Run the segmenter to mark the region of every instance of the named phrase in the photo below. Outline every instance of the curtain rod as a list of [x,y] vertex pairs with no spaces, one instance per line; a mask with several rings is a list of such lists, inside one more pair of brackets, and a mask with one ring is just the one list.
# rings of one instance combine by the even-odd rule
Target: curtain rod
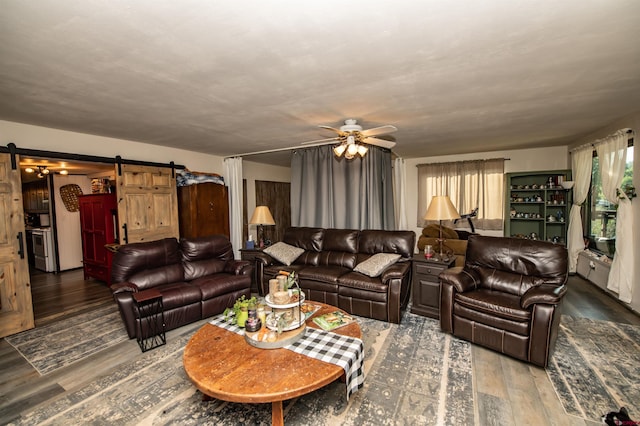
[[600,143],[606,139],[611,137],[620,132],[623,132],[630,136],[629,140],[633,140],[634,131],[630,128],[623,128],[612,133],[602,138],[596,139],[595,141],[583,144],[568,151],[571,153],[578,150],[584,149],[590,146],[594,148]]
[[489,158],[473,160],[451,161],[436,162],[432,163],[427,163],[417,164],[416,167],[431,165],[438,164],[459,163],[474,162],[483,161],[500,160],[509,161],[512,159],[510,158],[502,158],[496,157],[498,158]]

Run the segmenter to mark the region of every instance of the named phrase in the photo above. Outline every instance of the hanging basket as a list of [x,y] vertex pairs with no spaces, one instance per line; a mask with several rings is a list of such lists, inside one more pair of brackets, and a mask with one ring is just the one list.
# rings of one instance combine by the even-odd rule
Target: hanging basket
[[60,187],[60,193],[61,197],[66,209],[70,212],[77,212],[79,209],[79,205],[78,196],[83,194],[82,190],[79,185],[75,184],[67,184]]

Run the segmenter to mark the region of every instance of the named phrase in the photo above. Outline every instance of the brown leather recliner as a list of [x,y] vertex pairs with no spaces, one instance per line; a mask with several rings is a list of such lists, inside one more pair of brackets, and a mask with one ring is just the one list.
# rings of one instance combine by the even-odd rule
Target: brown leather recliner
[[568,276],[567,250],[564,246],[546,242],[512,238],[490,237],[474,235],[469,237],[464,267],[455,267],[440,273],[441,287],[440,314],[441,329],[458,337],[542,367],[546,367],[554,347],[561,316],[561,303],[567,289],[565,284]]

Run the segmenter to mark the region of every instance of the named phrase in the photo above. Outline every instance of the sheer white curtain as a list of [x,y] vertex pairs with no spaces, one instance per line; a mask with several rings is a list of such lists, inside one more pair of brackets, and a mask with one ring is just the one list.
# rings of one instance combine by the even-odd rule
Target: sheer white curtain
[[577,261],[579,253],[584,249],[584,234],[582,225],[581,208],[587,197],[590,189],[592,166],[593,148],[591,144],[577,149],[572,152],[572,173],[574,182],[573,195],[573,204],[570,211],[568,231],[569,272],[574,273],[577,269]]
[[396,223],[396,228],[400,230],[408,229],[408,225],[405,202],[406,198],[406,167],[404,159],[400,158],[396,158],[394,161],[394,200]]
[[447,194],[460,214],[467,214],[477,207],[478,215],[473,221],[477,229],[492,230],[503,230],[504,204],[504,159],[479,160],[456,162],[425,164],[418,165],[418,201],[417,226],[421,227],[425,226],[424,215],[432,197]]
[[608,279],[607,288],[618,293],[619,300],[630,304],[632,298],[634,270],[634,247],[632,239],[633,233],[633,224],[631,208],[631,203],[622,189],[618,190],[621,185],[625,170],[628,139],[628,134],[622,129],[612,135],[594,144],[598,155],[602,180],[602,188],[604,196],[612,203],[618,204],[616,222],[616,248]]
[[230,229],[230,240],[232,244],[235,258],[240,260],[240,249],[243,247],[244,239],[242,234],[243,230],[243,225],[242,221],[243,215],[243,187],[242,183],[243,177],[242,162],[242,158],[239,157],[235,158],[224,158],[224,174],[225,182],[229,189],[229,207]]

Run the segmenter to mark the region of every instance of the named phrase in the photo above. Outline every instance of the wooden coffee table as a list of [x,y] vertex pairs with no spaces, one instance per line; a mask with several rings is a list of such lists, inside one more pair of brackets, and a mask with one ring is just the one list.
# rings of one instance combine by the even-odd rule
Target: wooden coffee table
[[[301,396],[323,387],[344,375],[344,370],[339,366],[314,359],[283,348],[279,349],[259,349],[248,344],[243,336],[210,324],[205,324],[189,341],[184,349],[183,363],[187,375],[199,390],[205,395],[229,402],[248,403],[272,403],[272,425],[284,425],[283,401]],[[356,321],[334,331],[340,334],[361,339],[361,329]],[[340,310],[336,307],[316,302],[310,302],[322,306],[315,316]],[[310,317],[306,323],[308,327],[319,328]]]

